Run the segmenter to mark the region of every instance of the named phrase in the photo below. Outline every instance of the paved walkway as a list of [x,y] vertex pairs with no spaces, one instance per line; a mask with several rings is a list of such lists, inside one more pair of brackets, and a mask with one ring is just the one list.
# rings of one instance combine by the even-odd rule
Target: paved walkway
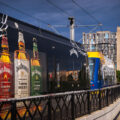
[[[120,98],[117,100],[112,104],[100,110],[94,112],[90,114],[83,116],[79,118],[76,118],[76,120],[113,120],[116,116],[120,110]],[[118,116],[117,120],[120,120],[120,114],[119,117]]]

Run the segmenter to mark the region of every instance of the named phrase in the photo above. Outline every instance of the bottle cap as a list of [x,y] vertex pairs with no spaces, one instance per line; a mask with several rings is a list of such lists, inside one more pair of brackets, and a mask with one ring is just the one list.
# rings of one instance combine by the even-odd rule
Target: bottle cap
[[36,38],[33,38],[33,50],[38,51],[37,46],[37,42]]
[[36,42],[37,44],[37,41],[35,37],[33,37],[33,42]]

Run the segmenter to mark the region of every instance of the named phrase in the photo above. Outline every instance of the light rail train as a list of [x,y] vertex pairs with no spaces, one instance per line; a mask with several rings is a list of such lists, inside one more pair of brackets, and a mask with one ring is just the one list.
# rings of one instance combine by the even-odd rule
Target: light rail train
[[97,89],[105,87],[110,86],[116,83],[116,79],[115,66],[112,60],[111,60],[106,57],[101,53],[99,52],[89,52],[87,53],[88,55],[89,66],[90,80],[90,88],[93,89]]

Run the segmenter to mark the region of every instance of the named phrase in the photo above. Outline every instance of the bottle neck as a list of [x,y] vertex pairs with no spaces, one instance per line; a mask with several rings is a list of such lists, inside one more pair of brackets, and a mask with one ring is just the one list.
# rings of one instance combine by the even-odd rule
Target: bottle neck
[[33,58],[35,59],[39,59],[38,51],[34,50],[33,51]]
[[35,59],[39,59],[38,50],[36,41],[34,41],[33,44],[33,58]]
[[21,51],[25,51],[25,47],[24,43],[20,41],[18,44],[20,52]]
[[7,37],[3,35],[2,38],[1,49],[2,47],[2,53],[9,53],[9,50],[8,41]]
[[9,49],[7,47],[3,47],[2,49],[2,53],[9,53]]

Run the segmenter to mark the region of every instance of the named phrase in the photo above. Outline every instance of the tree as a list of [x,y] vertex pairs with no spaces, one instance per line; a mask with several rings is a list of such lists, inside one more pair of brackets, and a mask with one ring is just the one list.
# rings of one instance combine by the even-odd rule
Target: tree
[[117,82],[120,83],[120,70],[117,70],[116,72]]

